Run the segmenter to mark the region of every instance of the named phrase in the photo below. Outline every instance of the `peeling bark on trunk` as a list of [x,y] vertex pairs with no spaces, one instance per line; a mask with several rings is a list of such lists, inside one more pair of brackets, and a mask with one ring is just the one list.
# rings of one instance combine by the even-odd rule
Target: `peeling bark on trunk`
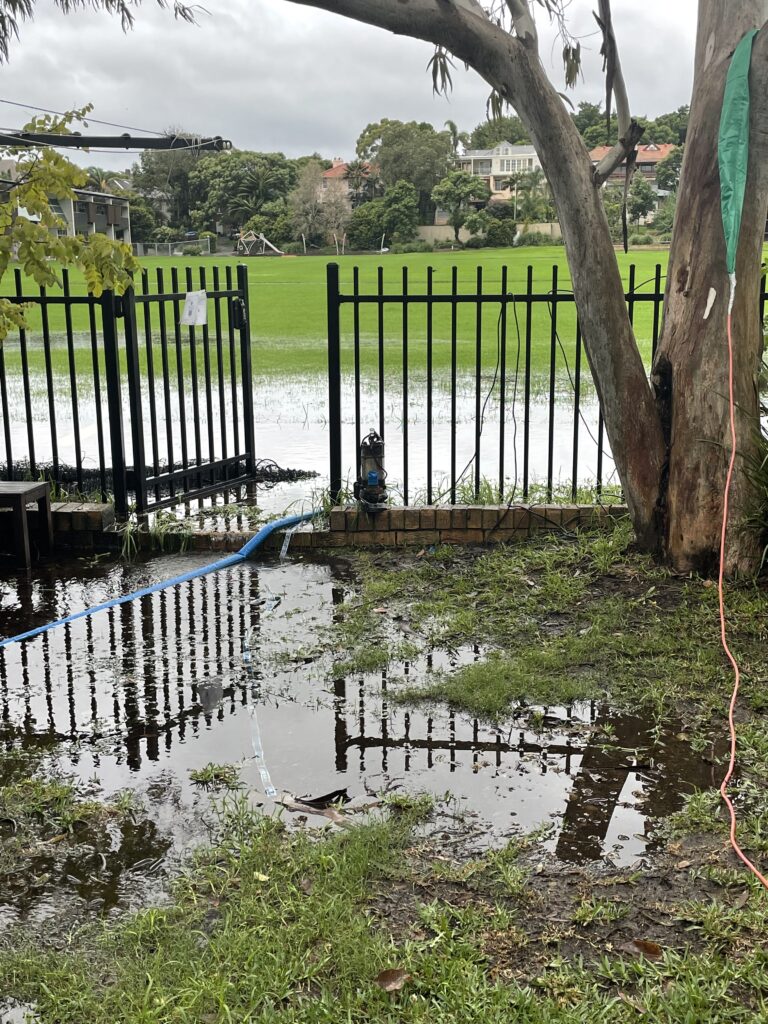
[[[759,26],[768,14],[766,0],[730,6],[709,0],[701,3],[696,53],[696,73],[667,278],[664,328],[651,375],[668,450],[668,472],[663,503],[662,543],[665,559],[680,570],[712,573],[717,565],[726,470],[730,453],[726,325],[729,285],[725,264],[725,245],[721,220],[717,138],[725,78],[733,49],[746,30]],[[751,147],[747,189],[737,263],[737,295],[733,313],[734,371],[738,450],[743,457],[755,453],[759,428],[757,379],[762,345],[758,306],[759,268],[768,192],[768,157],[765,92],[768,37],[764,29],[753,45]],[[751,495],[742,458],[737,463],[730,506],[727,563],[728,574],[754,569],[757,555],[756,537],[742,526]],[[715,300],[706,316],[713,290]]]

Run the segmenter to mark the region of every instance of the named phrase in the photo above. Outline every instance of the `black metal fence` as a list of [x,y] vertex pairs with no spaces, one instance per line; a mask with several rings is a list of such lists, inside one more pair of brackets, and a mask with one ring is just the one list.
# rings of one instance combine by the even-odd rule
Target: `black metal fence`
[[[101,297],[72,294],[68,272],[64,269],[61,293],[25,293],[21,272],[16,269],[13,302],[28,304],[27,327],[0,345],[0,402],[5,450],[2,475],[7,479],[48,477],[59,489],[97,495],[104,501],[113,494],[117,515],[127,515],[132,500],[139,514],[200,498],[223,490],[235,492],[253,478],[255,456],[247,268],[227,266],[224,271],[200,268],[196,280],[188,267],[182,281],[177,267],[170,271],[170,291],[162,268],[152,283],[146,270],[122,298],[106,291]],[[200,327],[181,327],[181,310],[187,291],[206,290],[210,322]]]
[[[460,288],[458,268],[451,268],[450,279],[440,281],[434,268],[427,268],[425,278],[415,283],[406,266],[396,288],[385,287],[383,267],[378,268],[374,289],[362,290],[360,268],[354,268],[347,286],[342,291],[338,264],[327,267],[329,386],[330,490],[338,498],[352,473],[358,478],[360,439],[372,425],[387,442],[387,475],[405,504],[485,497],[530,499],[533,493],[550,500],[558,489],[577,501],[581,483],[589,483],[599,495],[612,475],[602,417],[584,353],[573,293],[560,285],[557,266],[553,266],[544,285],[528,265],[524,287],[510,287],[510,268],[502,266],[493,284],[481,266],[476,269],[471,287]],[[639,280],[636,265],[630,266],[626,298],[629,316],[650,364],[661,330],[664,297],[662,266],[657,263],[647,280]],[[761,312],[767,298],[763,281]]]

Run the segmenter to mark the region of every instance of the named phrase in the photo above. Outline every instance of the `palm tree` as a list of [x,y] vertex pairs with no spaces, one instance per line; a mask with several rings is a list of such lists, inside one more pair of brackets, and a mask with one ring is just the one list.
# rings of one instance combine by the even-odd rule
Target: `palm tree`
[[104,193],[110,193],[120,190],[120,179],[122,176],[97,166],[90,166],[84,169],[87,177],[85,188],[94,191]]
[[259,213],[265,204],[281,195],[280,184],[280,177],[275,171],[265,167],[252,167],[246,172],[242,184],[238,190],[230,199],[228,206],[228,213],[244,222]]
[[347,166],[345,177],[348,183],[351,203],[355,207],[374,198],[380,189],[380,180],[376,168],[367,162],[358,159],[350,162]]
[[455,158],[458,154],[459,146],[466,147],[469,142],[469,136],[467,132],[460,132],[455,122],[449,119],[444,122],[444,126],[448,129]]

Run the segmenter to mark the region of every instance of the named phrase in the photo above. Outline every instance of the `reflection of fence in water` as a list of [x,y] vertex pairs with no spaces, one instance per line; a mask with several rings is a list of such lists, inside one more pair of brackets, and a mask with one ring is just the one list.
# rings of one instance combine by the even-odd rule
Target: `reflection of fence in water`
[[[676,723],[668,723],[666,735],[659,737],[653,720],[593,703],[566,709],[545,709],[542,735],[516,726],[503,732],[449,711],[437,721],[434,717],[403,711],[401,731],[394,731],[387,696],[387,672],[382,673],[381,695],[373,713],[366,705],[371,693],[361,681],[352,697],[348,697],[345,680],[334,682],[336,771],[347,772],[350,752],[359,752],[359,772],[376,770],[369,756],[374,753],[382,772],[409,772],[434,767],[437,757],[447,753],[447,769],[453,773],[460,765],[460,756],[470,754],[472,767],[489,760],[498,769],[526,755],[537,755],[541,775],[553,769],[574,778],[565,806],[556,845],[556,853],[561,860],[581,862],[600,858],[605,852],[605,841],[628,779],[640,787],[638,807],[647,819],[662,818],[681,808],[684,793],[713,786],[712,766],[693,751]],[[592,729],[582,742],[568,737],[568,729],[578,724],[610,727],[610,741],[597,729]],[[394,767],[391,755],[401,751],[402,759]]]
[[[571,758],[583,754],[584,748],[567,737],[558,741],[548,742],[532,737],[531,731],[514,727],[503,730],[482,726],[478,719],[471,720],[450,710],[437,721],[432,715],[421,716],[404,710],[402,717],[402,733],[392,733],[390,710],[387,698],[387,673],[383,672],[381,684],[382,693],[380,707],[375,715],[369,715],[366,708],[367,687],[362,681],[358,686],[353,705],[347,695],[347,681],[338,679],[334,684],[335,706],[336,765],[338,771],[347,771],[350,749],[359,750],[359,765],[361,772],[372,769],[366,758],[367,751],[380,751],[382,772],[390,770],[390,754],[395,751],[403,752],[402,770],[406,772],[422,767],[433,768],[436,753],[447,752],[449,770],[454,771],[458,765],[456,755],[460,752],[471,752],[473,765],[478,764],[482,756],[493,755],[496,767],[501,767],[506,754],[539,754],[543,773],[554,758],[563,760],[562,768],[567,774],[571,774]],[[596,706],[592,701],[585,715],[567,707],[562,718],[548,717],[545,721],[549,731],[553,726],[564,731],[577,722],[593,722],[597,713]],[[423,734],[412,735],[413,721],[423,721]],[[354,716],[354,724],[350,726],[349,715]]]
[[[118,735],[124,745],[127,766],[138,770],[144,757],[151,761],[158,759],[161,743],[170,751],[175,735],[179,741],[220,719],[248,700],[248,687],[234,685],[242,667],[242,639],[250,625],[249,607],[259,593],[259,574],[239,571],[217,573],[110,610],[42,635],[35,641],[0,650],[0,731],[9,737],[91,740]],[[33,584],[19,583],[21,603],[34,607]],[[221,699],[213,709],[207,693],[220,689]],[[47,611],[39,609],[33,616],[45,619]]]
[[[145,760],[156,761],[173,746],[238,712],[252,700],[251,684],[260,682],[258,664],[252,677],[243,673],[242,639],[255,627],[257,644],[262,630],[257,609],[261,589],[259,571],[255,569],[215,573],[45,634],[31,642],[0,650],[0,739],[32,739],[44,743],[70,739],[92,744],[104,739],[123,751],[126,766],[137,771]],[[640,784],[643,813],[661,817],[680,807],[683,791],[712,785],[712,769],[678,736],[675,722],[660,742],[650,721],[593,704],[545,715],[542,734],[516,725],[506,733],[449,711],[441,716],[408,711],[391,713],[386,673],[375,698],[368,683],[340,679],[335,681],[333,720],[324,719],[334,731],[335,768],[338,773],[415,772],[441,767],[453,773],[461,764],[506,766],[534,754],[541,774],[553,769],[574,777],[557,844],[558,855],[567,860],[601,857],[606,836],[628,778]],[[37,582],[18,583],[19,614],[30,626],[54,617],[79,598],[62,601],[61,592],[48,597]],[[569,739],[569,726],[577,724],[611,724],[611,745],[593,729],[581,743],[578,736]],[[332,587],[333,604],[344,600],[344,587]]]

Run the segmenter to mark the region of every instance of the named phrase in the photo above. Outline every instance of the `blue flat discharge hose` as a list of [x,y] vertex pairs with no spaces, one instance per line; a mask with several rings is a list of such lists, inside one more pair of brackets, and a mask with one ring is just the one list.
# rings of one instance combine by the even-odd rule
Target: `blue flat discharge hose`
[[292,527],[308,520],[317,515],[317,510],[278,519],[264,526],[237,552],[217,561],[162,582],[157,583],[145,588],[80,611],[66,617],[26,632],[0,641],[0,649],[11,644],[32,638],[50,630],[107,609],[131,602],[135,600],[243,562],[275,531]]

